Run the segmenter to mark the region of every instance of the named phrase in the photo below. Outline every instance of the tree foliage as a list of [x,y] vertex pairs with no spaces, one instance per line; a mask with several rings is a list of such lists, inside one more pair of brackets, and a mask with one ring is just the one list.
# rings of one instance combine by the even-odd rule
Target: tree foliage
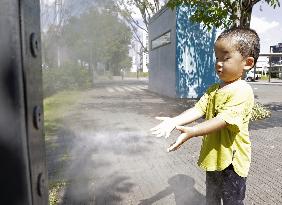
[[[78,16],[71,16],[66,23],[61,26],[59,36],[55,31],[56,26],[50,26],[48,30],[43,37],[44,44],[48,54],[46,58],[47,64],[54,66],[56,64],[51,62],[55,60],[56,51],[55,50],[59,43],[64,57],[64,61],[72,61],[72,63],[76,63],[80,61],[82,66],[87,64],[92,68],[97,69],[98,64],[103,65],[109,70],[115,73],[119,70],[121,66],[130,68],[130,60],[128,60],[126,65],[124,59],[128,59],[130,39],[133,37],[129,27],[120,19],[117,12],[108,7],[102,8],[91,7],[85,12]],[[54,52],[51,51],[53,47]]]
[[[42,31],[42,40],[43,68],[43,80],[45,96],[52,94],[60,90],[69,89],[75,89],[89,87],[99,75],[111,76],[113,74],[118,75],[121,68],[128,69],[131,67],[131,59],[129,56],[129,47],[132,36],[132,32],[126,23],[122,20],[117,12],[112,9],[112,4],[105,4],[107,5],[89,7],[78,15],[71,15],[64,19],[63,23],[55,23],[48,25],[48,29]],[[58,62],[60,60],[60,67]]]
[[259,2],[265,2],[275,9],[281,3],[277,0],[217,0],[212,1],[210,0],[169,0],[167,4],[168,7],[173,8],[180,5],[185,4],[190,5],[194,12],[190,18],[191,21],[198,23],[203,23],[209,30],[213,27],[220,28],[229,28],[234,26],[241,27],[250,27],[250,24],[252,9],[255,4]]
[[[143,45],[142,36],[141,38],[140,31],[143,31],[147,33],[148,33],[148,27],[150,18],[155,14],[165,5],[165,1],[159,0],[117,0],[115,5],[116,9],[127,23],[130,27],[133,33],[133,36],[136,41],[139,42],[142,47],[142,49],[141,54],[143,50],[144,51],[147,52],[147,50],[146,45]],[[136,19],[136,16],[140,16],[143,18],[141,19]]]

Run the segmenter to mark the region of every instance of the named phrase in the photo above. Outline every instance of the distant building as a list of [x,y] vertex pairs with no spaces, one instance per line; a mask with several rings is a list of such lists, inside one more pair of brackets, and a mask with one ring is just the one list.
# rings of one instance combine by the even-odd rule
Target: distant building
[[269,65],[269,61],[268,57],[264,56],[259,56],[259,59],[258,57],[257,62],[255,68],[257,73],[264,75],[266,75],[267,71],[268,73]]
[[133,40],[131,46],[130,53],[131,58],[132,56],[132,66],[130,70],[132,72],[137,72],[137,70],[144,72],[148,72],[149,56],[148,51],[149,45],[148,38],[148,34],[146,31],[142,31],[142,36],[141,41],[142,39],[142,44],[146,47],[147,51],[147,53],[145,50],[142,46],[140,42],[136,40]]
[[137,72],[138,68],[139,70],[140,65],[140,61],[141,61],[139,53],[138,55],[141,45],[137,41],[133,41],[131,47],[129,54],[132,58],[132,66],[130,70],[130,72]]
[[[270,46],[270,53],[282,53],[282,43],[278,43],[278,45],[276,45]],[[271,61],[273,62],[271,63],[277,64],[281,64],[282,62],[282,57],[272,57]]]

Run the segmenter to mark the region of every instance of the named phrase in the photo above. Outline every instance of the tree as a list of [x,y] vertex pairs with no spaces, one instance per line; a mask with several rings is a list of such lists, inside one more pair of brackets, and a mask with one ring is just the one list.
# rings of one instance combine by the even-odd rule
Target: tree
[[121,63],[124,67],[124,59],[128,58],[130,39],[131,41],[132,35],[130,29],[119,17],[117,13],[109,8],[100,8],[92,7],[86,12],[85,12],[78,17],[73,17],[63,26],[62,35],[65,41],[64,45],[66,45],[68,52],[71,52],[71,58],[77,62],[78,60],[86,62],[90,67],[95,69],[98,67],[98,63],[103,64],[115,74],[119,73]]
[[209,0],[168,0],[167,7],[174,8],[179,5],[186,4],[190,5],[194,12],[190,18],[191,22],[202,23],[209,29],[213,27],[220,28],[229,28],[234,26],[239,27],[244,27],[249,28],[250,26],[251,17],[252,9],[255,4],[259,2],[265,2],[275,9],[281,3],[277,0],[217,0],[213,1]]
[[[144,32],[148,33],[148,29],[149,19],[155,14],[165,5],[165,1],[159,0],[117,0],[116,7],[117,10],[128,24],[132,30],[134,39],[138,42],[139,42],[144,52],[148,52],[148,48],[144,45],[142,40],[140,36],[140,31],[144,31]],[[133,16],[135,16],[139,14],[142,18],[142,22],[141,22]]]
[[[55,66],[59,66],[59,61],[61,61],[59,54],[64,46],[64,42],[65,40],[62,32],[65,28],[66,25],[70,23],[70,21],[74,21],[74,18],[78,18],[86,12],[92,7],[100,8],[104,8],[108,5],[114,4],[112,0],[52,0],[54,1],[46,0],[40,0],[41,11],[41,15],[42,41],[42,45],[43,63],[53,67]],[[83,49],[79,49],[82,47],[77,46],[77,53],[84,52]],[[82,42],[79,43],[82,44]]]

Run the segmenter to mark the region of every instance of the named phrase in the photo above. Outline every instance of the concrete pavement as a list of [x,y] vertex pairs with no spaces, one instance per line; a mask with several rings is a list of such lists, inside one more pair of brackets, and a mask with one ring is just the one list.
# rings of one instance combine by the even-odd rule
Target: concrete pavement
[[269,80],[262,80],[260,79],[249,83],[254,84],[269,85],[282,85],[282,79],[275,78],[271,78],[269,82]]
[[[146,80],[131,80],[129,81],[118,81],[110,83],[103,83],[84,93],[78,105],[66,115],[65,126],[59,134],[58,139],[61,139],[69,155],[68,161],[61,171],[61,178],[67,180],[67,187],[61,192],[62,198],[60,204],[65,204],[126,205],[148,205],[152,204],[175,205],[198,205],[205,203],[205,173],[196,166],[201,143],[201,138],[194,139],[184,144],[178,151],[171,153],[166,153],[166,148],[179,133],[173,132],[172,137],[167,140],[151,136],[148,130],[158,123],[154,116],[175,116],[193,105],[195,101],[162,97],[148,91]],[[250,130],[253,147],[252,164],[247,183],[247,190],[245,204],[268,205],[282,204],[282,165],[280,157],[282,153],[282,97],[276,96],[274,102],[270,99],[264,101],[264,93],[271,95],[271,89],[262,89],[261,85],[252,84],[255,88],[256,99],[267,104],[272,110],[272,116],[268,119],[251,123]]]

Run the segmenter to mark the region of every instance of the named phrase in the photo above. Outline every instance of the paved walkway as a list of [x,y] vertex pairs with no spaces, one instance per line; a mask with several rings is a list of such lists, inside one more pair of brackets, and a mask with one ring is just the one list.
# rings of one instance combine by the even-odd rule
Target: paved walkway
[[256,84],[269,85],[282,85],[282,79],[281,79],[274,78],[270,79],[270,81],[268,80],[257,80],[253,82],[249,82],[252,84]]
[[[117,204],[124,205],[156,205],[200,205],[205,203],[205,173],[198,168],[196,164],[201,143],[201,138],[193,139],[185,144],[178,151],[171,153],[166,153],[166,148],[179,133],[174,132],[172,137],[167,140],[154,137],[147,131],[158,123],[154,116],[175,116],[193,105],[194,101],[166,98],[148,91],[146,81],[125,81],[98,85],[92,90],[85,92],[78,106],[66,115],[65,126],[58,135],[59,143],[69,153],[67,162],[61,169],[61,178],[67,180],[67,187],[63,190],[61,204],[71,205],[78,204],[113,205]],[[272,105],[272,115],[269,119],[252,123],[250,128],[253,146],[252,165],[248,179],[246,205],[269,205],[282,204],[282,165],[281,161],[282,149],[282,100],[277,99],[273,104],[269,98],[268,105]],[[260,92],[257,97],[258,101],[264,98]],[[265,92],[260,87],[254,91]]]

